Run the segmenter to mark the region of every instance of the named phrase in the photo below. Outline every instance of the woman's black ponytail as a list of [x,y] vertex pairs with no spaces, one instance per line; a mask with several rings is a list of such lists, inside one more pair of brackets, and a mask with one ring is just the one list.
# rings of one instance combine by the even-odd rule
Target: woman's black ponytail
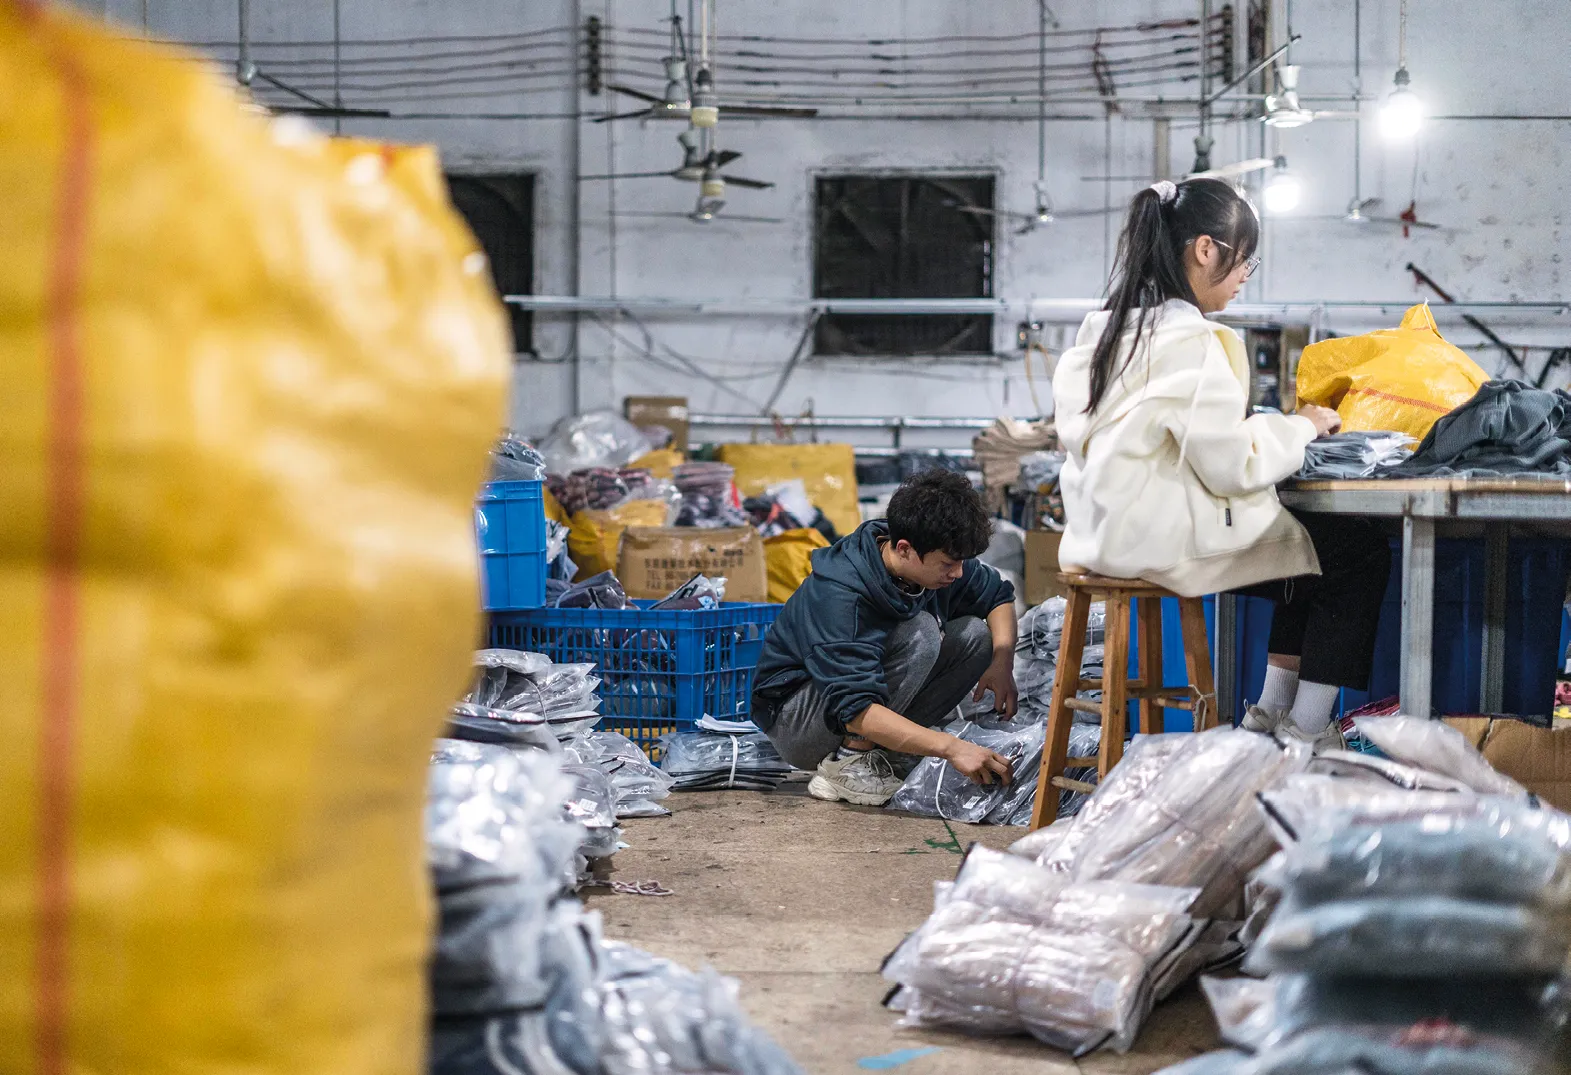
[[[1123,373],[1138,352],[1158,307],[1172,298],[1197,303],[1185,269],[1184,249],[1199,236],[1208,235],[1228,248],[1217,279],[1221,279],[1253,254],[1259,238],[1259,221],[1252,206],[1229,184],[1215,178],[1190,179],[1171,188],[1167,202],[1157,187],[1144,188],[1133,198],[1119,242],[1116,264],[1104,309],[1111,314],[1093,352],[1087,413],[1095,411],[1112,381]],[[1133,341],[1121,364],[1115,369],[1132,312],[1136,317]]]

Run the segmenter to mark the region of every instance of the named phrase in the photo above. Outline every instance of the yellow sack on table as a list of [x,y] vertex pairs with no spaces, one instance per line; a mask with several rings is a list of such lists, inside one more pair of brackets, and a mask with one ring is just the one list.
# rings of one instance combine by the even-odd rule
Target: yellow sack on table
[[1409,308],[1398,329],[1381,330],[1363,335],[1326,340],[1304,348],[1296,375],[1298,401],[1337,409],[1347,430],[1394,430],[1421,440],[1438,419],[1471,398],[1489,377],[1473,360],[1442,337],[1427,303]]
[[861,524],[854,450],[849,444],[765,444],[731,443],[720,446],[718,459],[735,468],[735,481],[743,498],[763,495],[769,486],[800,478],[812,503],[827,515],[839,534],[849,534]]
[[610,509],[582,509],[572,516],[568,539],[569,555],[578,569],[574,581],[581,581],[603,572],[617,570],[622,535],[628,527],[662,527],[667,524],[670,508],[667,501],[660,499],[632,499]]
[[510,346],[479,248],[446,201],[431,151],[329,142],[298,121],[275,121],[246,109],[208,63],[92,25],[62,5],[0,3],[0,369],[0,870],[0,1069],[89,1075],[415,1075],[425,1069],[426,963],[433,922],[421,828],[428,758],[450,702],[464,691],[480,622],[472,502],[504,411]]
[[768,583],[768,601],[782,604],[790,598],[811,573],[811,555],[814,550],[828,546],[829,542],[819,530],[808,528],[787,531],[764,540]]

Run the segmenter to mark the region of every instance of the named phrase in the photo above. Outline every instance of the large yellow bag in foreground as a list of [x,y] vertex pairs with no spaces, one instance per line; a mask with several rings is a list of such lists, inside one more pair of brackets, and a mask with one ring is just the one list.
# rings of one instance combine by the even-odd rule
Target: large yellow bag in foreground
[[0,1071],[85,1075],[414,1075],[424,1068],[424,965],[431,921],[421,828],[427,756],[450,701],[462,691],[479,622],[471,505],[493,431],[502,425],[507,336],[476,245],[448,206],[432,154],[332,142],[244,110],[212,73],[159,47],[115,38],[51,5],[0,3],[0,639]]
[[1394,430],[1421,440],[1438,419],[1472,397],[1489,376],[1463,352],[1442,338],[1427,303],[1408,309],[1399,328],[1322,341],[1304,349],[1297,372],[1298,401],[1337,409],[1347,430]]

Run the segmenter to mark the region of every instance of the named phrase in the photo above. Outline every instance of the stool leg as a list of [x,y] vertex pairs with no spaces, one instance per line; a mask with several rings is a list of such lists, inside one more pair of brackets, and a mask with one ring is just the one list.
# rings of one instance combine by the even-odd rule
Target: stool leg
[[1099,756],[1099,774],[1103,780],[1122,758],[1127,727],[1127,695],[1130,621],[1130,599],[1124,596],[1110,597],[1105,604],[1105,648],[1102,711],[1102,735]]
[[1194,697],[1195,732],[1218,726],[1220,715],[1217,710],[1217,701],[1203,603],[1201,598],[1179,598],[1180,614],[1188,678]]
[[[1162,614],[1161,599],[1154,597],[1138,598],[1138,645],[1139,677],[1142,688],[1157,689],[1164,687]],[[1164,711],[1158,699],[1143,698],[1139,703],[1140,732],[1147,735],[1162,734],[1164,730]]]
[[1073,711],[1064,703],[1076,695],[1086,638],[1091,595],[1082,590],[1072,589],[1066,599],[1066,611],[1049,710],[1047,731],[1030,827],[1032,831],[1053,823],[1058,817],[1059,789],[1052,784],[1053,777],[1061,776],[1066,766],[1070,730],[1073,722]]

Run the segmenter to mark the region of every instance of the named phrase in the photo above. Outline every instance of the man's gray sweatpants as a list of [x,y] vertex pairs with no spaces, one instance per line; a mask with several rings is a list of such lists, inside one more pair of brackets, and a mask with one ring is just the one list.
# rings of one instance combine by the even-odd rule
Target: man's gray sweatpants
[[[974,688],[992,660],[992,635],[985,621],[976,617],[961,617],[950,621],[941,628],[933,615],[923,612],[895,627],[887,637],[883,669],[889,691],[887,707],[923,727],[932,727],[947,719],[953,710]],[[815,683],[807,683],[785,700],[767,734],[782,757],[795,767],[811,771],[840,745],[844,736],[829,729],[824,696]]]

